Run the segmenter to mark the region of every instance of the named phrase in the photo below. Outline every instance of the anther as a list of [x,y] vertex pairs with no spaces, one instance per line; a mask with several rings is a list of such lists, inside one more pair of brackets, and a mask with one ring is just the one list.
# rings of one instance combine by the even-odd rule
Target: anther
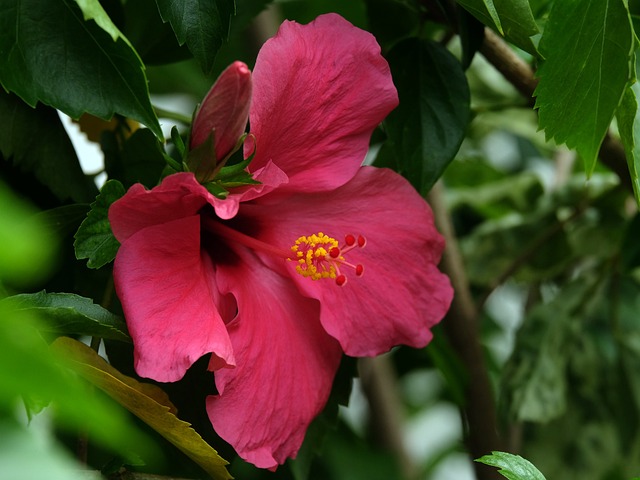
[[360,264],[352,264],[346,260],[345,255],[356,247],[363,248],[366,244],[365,236],[349,234],[345,235],[344,245],[340,246],[337,240],[321,232],[320,232],[312,235],[299,237],[291,248],[294,255],[290,260],[297,260],[296,272],[305,277],[310,277],[313,281],[325,278],[332,278],[338,286],[345,286],[348,277],[339,270],[344,267],[354,268],[356,276],[361,277],[364,272],[364,266]]

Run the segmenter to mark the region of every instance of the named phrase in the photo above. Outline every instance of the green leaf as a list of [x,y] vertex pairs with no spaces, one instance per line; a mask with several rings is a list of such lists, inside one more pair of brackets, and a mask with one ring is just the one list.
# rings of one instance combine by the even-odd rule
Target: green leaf
[[[0,116],[2,123],[0,130],[0,153],[5,161],[9,161],[20,170],[31,173],[57,197],[61,200],[72,199],[78,202],[88,202],[96,195],[96,188],[92,181],[84,175],[72,144],[55,110],[41,105],[34,109],[25,104],[16,96],[0,90]],[[2,75],[0,70],[0,80]]]
[[162,19],[171,24],[180,45],[186,44],[206,74],[211,74],[215,57],[221,45],[228,35],[231,17],[235,12],[235,5],[233,0],[156,0]]
[[40,335],[38,318],[31,312],[14,310],[10,302],[0,302],[0,368],[3,373],[0,377],[0,411],[15,411],[17,399],[22,396],[50,401],[55,407],[52,418],[57,424],[77,434],[80,429],[87,432],[93,442],[105,446],[126,457],[132,452],[151,456],[154,452],[148,438],[135,428],[124,411],[101,396],[89,393],[85,384],[78,381],[77,377],[68,373],[66,359],[50,349]]
[[[32,211],[29,206],[14,196],[8,188],[0,181],[0,246],[0,280],[15,283],[26,284],[38,280],[49,272],[53,255],[56,250],[57,244],[56,240],[42,223],[41,218]],[[0,297],[4,296],[0,284]]]
[[93,336],[123,341],[131,341],[124,321],[99,305],[94,304],[91,299],[68,293],[49,293],[42,291],[34,294],[20,294],[9,297],[3,301],[9,302],[16,311],[25,311],[37,313],[43,324],[41,329],[59,334],[71,334]]
[[638,103],[638,99],[640,95],[640,85],[635,83],[626,88],[622,101],[616,113],[621,140],[624,146],[636,202],[640,205],[640,180],[639,176],[640,168],[640,111]]
[[72,204],[54,208],[38,213],[37,216],[43,225],[56,234],[61,238],[74,234],[90,210],[90,206],[87,202],[86,204]]
[[225,467],[228,463],[185,422],[176,417],[175,409],[164,392],[158,386],[143,383],[122,374],[97,355],[97,353],[85,345],[69,338],[61,337],[52,344],[54,351],[63,353],[65,357],[74,362],[76,371],[87,380],[102,390],[146,423],[198,464],[215,480],[226,480],[232,478]]
[[162,145],[149,129],[138,129],[129,137],[124,140],[120,139],[115,132],[104,132],[102,138],[102,148],[105,155],[105,168],[110,178],[119,178],[126,188],[136,183],[141,183],[147,187],[151,188],[157,185],[163,170],[166,166],[165,153]]
[[535,56],[539,55],[531,37],[540,33],[532,13],[528,0],[457,0],[457,2],[484,24],[494,28],[504,36],[506,40]]
[[[0,78],[4,88],[19,95],[27,104],[34,106],[39,102],[52,106],[75,118],[86,112],[107,120],[117,113],[136,120],[148,126],[160,138],[164,137],[150,102],[144,67],[137,54],[111,23],[109,19],[96,8],[97,0],[82,2],[84,12],[73,0],[8,0],[4,2],[0,24]],[[84,21],[85,16],[92,19]]]
[[457,152],[464,137],[470,117],[470,97],[469,88],[461,64],[444,48],[433,42],[423,42],[417,39],[409,39],[400,43],[389,53],[388,58],[401,103],[387,118],[385,123],[399,170],[421,193],[426,193],[442,174]]
[[520,456],[498,451],[493,451],[491,455],[486,455],[474,461],[499,468],[499,473],[503,476],[510,480],[545,480],[545,478],[537,468],[527,460]]
[[77,259],[88,259],[87,266],[91,268],[100,268],[114,259],[120,244],[113,235],[108,218],[108,211],[111,204],[124,195],[125,190],[122,184],[115,180],[110,180],[104,185],[96,199],[91,205],[91,210],[80,226],[75,236],[74,248]]
[[570,2],[554,2],[540,45],[541,53],[546,59],[538,71],[540,81],[536,91],[536,107],[539,111],[539,126],[545,130],[546,136],[577,150],[584,162],[586,172],[589,176],[594,170],[600,146],[632,75],[631,60],[634,43],[634,35],[627,8],[623,0],[603,0],[596,2],[589,0],[577,0]]

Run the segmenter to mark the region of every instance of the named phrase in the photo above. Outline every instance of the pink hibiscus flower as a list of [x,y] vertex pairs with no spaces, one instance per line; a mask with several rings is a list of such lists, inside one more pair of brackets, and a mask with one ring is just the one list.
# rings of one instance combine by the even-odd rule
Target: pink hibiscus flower
[[[444,246],[427,204],[401,176],[389,170],[362,166],[372,131],[399,102],[388,67],[373,36],[356,28],[336,14],[327,14],[306,25],[286,21],[260,51],[253,74],[238,61],[221,76],[195,117],[191,147],[203,143],[213,128],[218,159],[226,154],[246,126],[246,107],[254,85],[250,109],[251,140],[244,155],[256,151],[248,170],[262,183],[237,188],[225,199],[216,198],[190,173],[175,173],[150,191],[136,184],[111,207],[109,216],[115,237],[122,243],[114,267],[115,283],[134,343],[135,367],[139,375],[165,382],[178,381],[196,360],[208,353],[218,393],[206,399],[206,408],[214,428],[244,459],[260,467],[274,468],[297,453],[309,424],[326,403],[341,356],[374,356],[400,344],[423,348],[431,338],[430,327],[440,321],[448,309],[453,294],[448,278],[436,269]],[[235,101],[238,105],[215,107],[209,99]]]

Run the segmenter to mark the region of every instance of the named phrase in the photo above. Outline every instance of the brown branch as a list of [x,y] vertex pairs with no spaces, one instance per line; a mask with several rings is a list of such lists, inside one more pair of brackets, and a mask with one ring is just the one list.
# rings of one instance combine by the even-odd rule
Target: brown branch
[[[451,279],[455,294],[449,313],[443,322],[443,326],[448,338],[458,355],[468,374],[465,396],[466,403],[462,407],[466,430],[466,441],[468,450],[474,460],[494,450],[501,450],[502,443],[498,433],[496,409],[493,393],[487,370],[481,343],[477,310],[473,300],[452,223],[444,202],[442,183],[437,183],[431,191],[428,199],[433,209],[436,225],[445,238],[447,243],[440,267]],[[473,463],[478,480],[498,480],[502,477],[494,469],[478,463]]]
[[359,373],[364,393],[368,401],[370,411],[369,416],[374,435],[377,441],[382,448],[395,456],[404,479],[416,479],[418,472],[416,466],[410,458],[405,447],[402,428],[404,412],[403,406],[398,394],[396,374],[392,363],[387,355],[373,358],[360,358],[359,363]]

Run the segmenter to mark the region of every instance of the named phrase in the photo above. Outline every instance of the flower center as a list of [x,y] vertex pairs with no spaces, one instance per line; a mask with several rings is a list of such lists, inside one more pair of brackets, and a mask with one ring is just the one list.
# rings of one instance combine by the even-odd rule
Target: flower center
[[319,233],[308,236],[302,236],[297,239],[291,249],[297,261],[296,271],[303,276],[316,280],[327,278],[335,279],[336,285],[341,286],[346,284],[347,278],[339,269],[344,266],[353,268],[357,276],[362,276],[364,272],[364,266],[360,264],[353,264],[346,261],[345,254],[356,247],[363,248],[366,244],[366,239],[362,236],[346,235],[344,243],[341,247],[337,240],[319,231]]
[[364,266],[360,264],[354,264],[347,261],[344,255],[356,248],[363,248],[366,244],[366,239],[361,235],[357,236],[350,234],[346,234],[343,246],[335,239],[321,232],[307,236],[300,236],[291,247],[290,252],[247,235],[207,216],[201,216],[203,228],[223,238],[243,245],[253,250],[273,255],[288,261],[297,261],[296,272],[303,276],[316,280],[327,278],[334,279],[337,286],[344,286],[348,279],[340,268],[347,267],[353,269],[358,277],[362,276],[364,272]]

